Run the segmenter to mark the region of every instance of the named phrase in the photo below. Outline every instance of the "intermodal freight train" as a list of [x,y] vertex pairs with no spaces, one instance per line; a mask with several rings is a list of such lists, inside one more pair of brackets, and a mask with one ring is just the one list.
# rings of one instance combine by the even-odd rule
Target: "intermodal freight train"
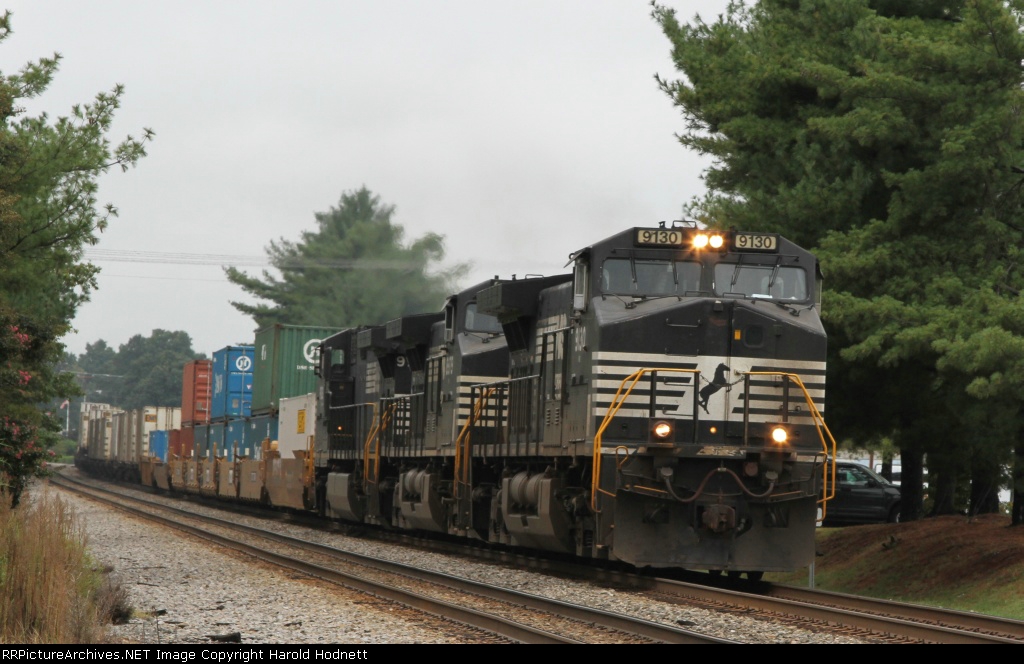
[[[279,326],[256,331],[255,344],[226,347],[210,364],[246,366],[252,373],[213,368],[203,388],[202,370],[186,366],[182,423],[125,458],[98,441],[104,426],[91,427],[79,464],[95,474],[115,469],[169,491],[204,494],[388,528],[438,533],[646,568],[686,568],[759,578],[765,571],[793,571],[812,563],[820,494],[835,444],[824,423],[826,336],[820,319],[821,273],[815,256],[775,233],[701,230],[696,224],[675,222],[651,228],[631,228],[570,253],[571,273],[555,276],[487,280],[449,297],[443,309],[341,330]],[[91,418],[109,421],[115,411],[94,408]]]

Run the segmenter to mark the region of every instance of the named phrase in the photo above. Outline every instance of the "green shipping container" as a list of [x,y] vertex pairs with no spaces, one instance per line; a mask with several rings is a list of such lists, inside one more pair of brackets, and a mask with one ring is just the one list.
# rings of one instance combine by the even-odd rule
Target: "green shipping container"
[[307,394],[316,391],[316,377],[314,371],[318,358],[318,348],[321,340],[340,331],[341,329],[277,324],[255,331],[255,364],[253,372],[253,385],[251,411],[253,415],[278,412],[279,399]]

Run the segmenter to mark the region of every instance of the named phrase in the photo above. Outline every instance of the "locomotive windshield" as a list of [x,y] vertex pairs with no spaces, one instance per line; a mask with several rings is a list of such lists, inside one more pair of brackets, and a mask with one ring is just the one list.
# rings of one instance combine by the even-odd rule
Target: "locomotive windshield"
[[701,264],[695,262],[648,259],[611,258],[604,261],[602,269],[602,291],[607,294],[656,296],[669,295],[684,295],[688,291],[696,291],[700,289]]
[[500,334],[502,330],[501,324],[495,316],[481,313],[477,311],[477,305],[475,302],[467,305],[465,327],[467,331],[471,331]]
[[747,297],[802,301],[807,299],[808,295],[805,271],[801,268],[770,265],[737,264],[719,263],[714,268],[714,290],[717,295],[742,295]]

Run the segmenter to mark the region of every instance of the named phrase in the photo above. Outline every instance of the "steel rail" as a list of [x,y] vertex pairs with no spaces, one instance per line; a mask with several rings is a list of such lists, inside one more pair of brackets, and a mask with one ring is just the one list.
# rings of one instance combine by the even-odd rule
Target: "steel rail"
[[[185,510],[138,498],[128,497],[96,486],[88,486],[88,490],[113,494],[122,499],[136,501],[181,516],[200,519],[220,527],[229,528],[336,559],[387,573],[401,575],[420,582],[437,584],[493,600],[544,612],[602,628],[642,637],[656,642],[679,644],[701,643],[730,644],[736,642],[646,620],[582,606],[483,583],[444,573],[425,570],[401,563],[383,560],[292,537],[263,529]],[[316,577],[326,569],[314,565]],[[499,632],[493,627],[486,628],[511,638],[515,637]],[[570,639],[555,642],[577,642]],[[74,482],[69,477],[64,480]]]

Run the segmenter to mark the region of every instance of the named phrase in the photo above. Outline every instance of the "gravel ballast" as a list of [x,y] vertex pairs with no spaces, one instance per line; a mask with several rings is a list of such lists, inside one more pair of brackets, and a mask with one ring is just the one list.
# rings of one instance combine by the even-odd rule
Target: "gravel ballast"
[[[482,642],[481,637],[452,622],[427,618],[397,604],[272,567],[165,527],[149,523],[65,491],[59,493],[78,514],[91,553],[98,563],[108,567],[125,589],[136,614],[128,624],[111,627],[112,639],[127,643],[210,644],[220,642],[255,644],[453,644]],[[852,637],[813,632],[730,614],[660,602],[632,593],[530,571],[485,563],[281,523],[252,519],[255,525],[357,553],[368,554],[578,604],[624,613],[748,643],[865,643]],[[146,495],[147,500],[166,500],[182,506],[176,499]],[[189,509],[199,512],[209,508],[189,503]],[[35,485],[32,492],[60,489]],[[231,519],[246,522],[249,518],[232,515]]]

